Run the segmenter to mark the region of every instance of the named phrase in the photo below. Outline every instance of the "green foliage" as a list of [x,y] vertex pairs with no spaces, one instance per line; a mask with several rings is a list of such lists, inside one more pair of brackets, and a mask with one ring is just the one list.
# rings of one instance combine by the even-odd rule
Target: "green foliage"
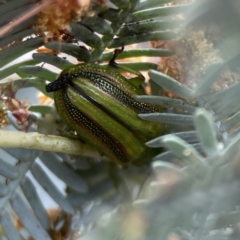
[[[67,54],[67,59],[45,53],[34,53],[31,59],[2,69],[0,73],[1,80],[16,72],[21,80],[20,88],[34,87],[51,97],[45,90],[46,81],[53,81],[58,75],[46,65],[40,66],[36,64],[48,63],[60,71],[72,65],[70,56],[85,62],[102,62],[111,59],[113,52],[103,52],[107,48],[116,48],[136,43],[141,43],[153,40],[168,40],[184,33],[183,21],[177,20],[176,15],[185,14],[187,25],[197,28],[213,22],[221,27],[224,38],[218,42],[217,47],[221,51],[223,62],[208,62],[204,67],[204,73],[201,79],[191,88],[156,70],[156,64],[148,63],[124,63],[126,67],[136,70],[148,70],[154,93],[163,88],[175,94],[178,98],[173,99],[163,96],[134,96],[139,101],[156,104],[167,107],[167,111],[163,113],[142,114],[138,116],[147,121],[162,122],[171,128],[172,134],[158,137],[146,143],[148,147],[157,148],[164,147],[168,149],[154,158],[151,165],[139,167],[131,166],[126,170],[110,163],[80,156],[71,161],[67,154],[48,153],[35,150],[11,149],[4,149],[8,154],[8,159],[4,154],[0,161],[0,223],[7,240],[26,238],[28,234],[39,240],[52,239],[48,234],[61,231],[61,226],[68,223],[64,216],[68,215],[71,219],[68,228],[68,239],[109,239],[169,239],[174,236],[180,239],[192,240],[203,239],[239,239],[239,139],[239,96],[240,85],[237,81],[239,77],[239,37],[236,31],[240,17],[236,7],[237,1],[209,1],[199,0],[190,4],[167,6],[162,4],[177,1],[155,0],[139,1],[131,0],[112,1],[115,7],[106,7],[94,6],[95,14],[84,18],[81,22],[71,22],[69,33],[79,41],[85,43],[88,47],[81,47],[74,43],[54,41],[48,42],[45,46],[57,52],[61,44],[61,52]],[[1,67],[28,52],[42,46],[44,38],[35,36],[15,44],[9,44],[15,40],[32,35],[33,18],[14,28],[0,40],[0,46],[8,46],[0,51]],[[1,24],[5,24],[18,14],[23,13],[36,2],[24,0],[14,1],[1,2]],[[34,184],[35,180],[58,205],[63,214],[56,225],[52,226],[49,215],[43,205],[43,201]],[[148,48],[138,48],[125,51],[119,55],[118,59],[143,56],[153,57],[168,56],[173,54],[172,50]],[[217,79],[228,67],[236,78],[234,85],[213,93],[210,88],[215,84]],[[46,168],[66,184],[66,193],[62,193],[48,174]],[[43,114],[56,115],[53,107],[33,106],[31,110]],[[12,212],[17,215],[24,227],[19,232],[13,222]],[[161,176],[169,176],[170,185],[162,185]],[[77,233],[86,235],[78,238]],[[39,165],[40,160],[46,167]]]

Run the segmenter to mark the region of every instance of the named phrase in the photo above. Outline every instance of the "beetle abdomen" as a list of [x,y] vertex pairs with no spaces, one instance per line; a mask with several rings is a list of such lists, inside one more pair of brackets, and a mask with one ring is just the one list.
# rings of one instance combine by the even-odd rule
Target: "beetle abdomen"
[[138,102],[131,96],[145,93],[141,90],[133,85],[119,73],[108,68],[94,64],[82,64],[70,68],[62,72],[58,79],[54,82],[48,85],[48,91],[55,91],[54,97],[57,110],[63,121],[79,134],[80,138],[96,147],[100,151],[112,159],[123,165],[125,165],[143,156],[146,149],[144,142],[156,136],[162,128],[160,124],[146,122],[138,118],[137,114],[142,113],[149,113],[158,111],[159,109],[152,105]]

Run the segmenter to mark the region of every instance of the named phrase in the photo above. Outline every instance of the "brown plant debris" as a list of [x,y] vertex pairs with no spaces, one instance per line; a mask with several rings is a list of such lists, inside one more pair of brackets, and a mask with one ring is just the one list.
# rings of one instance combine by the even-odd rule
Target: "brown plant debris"
[[[152,42],[152,46],[156,48],[160,47],[169,49],[175,52],[175,55],[168,57],[164,57],[160,59],[159,64],[159,70],[180,82],[191,88],[193,88],[203,76],[205,72],[206,67],[215,62],[223,62],[224,59],[220,50],[216,48],[216,44],[221,37],[221,29],[215,24],[211,24],[208,26],[203,26],[196,28],[188,27],[184,32],[181,37],[177,39],[166,41],[158,41]],[[239,74],[233,72],[226,68],[222,72],[219,78],[215,82],[212,87],[211,91],[218,91],[227,88],[235,83],[236,83],[237,75]],[[173,97],[173,94],[169,93],[168,92],[167,96]]]
[[17,124],[20,128],[21,130],[26,131],[27,131],[30,126],[32,125],[36,118],[32,113],[28,111],[28,110],[30,106],[26,98],[22,101],[19,100],[15,98],[16,91],[13,87],[12,83],[9,83],[3,87],[0,88],[0,103],[2,106],[0,110],[0,128],[2,128],[8,125],[9,124],[7,118],[6,114],[6,110],[9,110],[16,119],[17,120]]
[[47,7],[41,12],[38,14],[38,18],[34,28],[37,32],[44,35],[46,33],[48,38],[49,37],[60,37],[62,33],[68,26],[71,21],[76,21],[80,20],[81,17],[84,12],[87,11],[90,1],[91,0],[56,0],[55,2]]

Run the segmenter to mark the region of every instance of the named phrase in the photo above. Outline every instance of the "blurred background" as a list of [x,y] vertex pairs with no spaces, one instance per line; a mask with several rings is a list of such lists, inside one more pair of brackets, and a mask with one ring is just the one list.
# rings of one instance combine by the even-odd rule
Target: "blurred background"
[[[0,239],[70,239],[74,239],[175,240],[228,240],[239,239],[240,233],[239,191],[240,95],[239,73],[240,48],[239,44],[240,0],[234,0],[139,0],[94,0],[90,1],[64,0],[41,1],[29,0],[0,1],[0,128]],[[152,137],[139,144],[139,149],[144,148],[153,155],[147,162],[143,158],[133,162],[126,168],[103,156],[101,150],[92,148],[84,156],[77,154],[74,141],[66,139],[65,152],[51,139],[52,134],[62,144],[62,130],[67,128],[55,109],[53,93],[46,92],[45,86],[56,79],[61,72],[71,66],[84,63],[107,64],[114,55],[114,50],[123,47],[124,51],[118,55],[116,61],[118,66],[141,72],[146,79],[142,85],[147,94],[133,97],[138,101],[159,106],[159,112],[137,114],[135,122],[141,119],[148,125],[156,124],[156,130]],[[47,138],[41,142],[30,134],[36,132]],[[123,72],[126,78],[133,78],[134,74]],[[136,137],[140,139],[142,129],[137,129]],[[26,142],[25,147],[20,148],[20,142]],[[43,143],[48,141],[51,151]],[[87,114],[91,115],[91,110],[85,110]],[[32,145],[39,146],[32,150]],[[107,101],[104,106],[108,107]]]

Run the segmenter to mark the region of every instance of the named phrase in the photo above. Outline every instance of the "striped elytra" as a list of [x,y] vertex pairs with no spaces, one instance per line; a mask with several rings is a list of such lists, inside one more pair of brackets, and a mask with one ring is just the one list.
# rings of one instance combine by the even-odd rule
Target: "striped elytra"
[[47,92],[54,92],[54,98],[57,111],[62,119],[70,128],[78,133],[79,139],[91,144],[110,159],[126,167],[130,162],[141,160],[145,161],[154,156],[158,150],[147,148],[144,143],[149,140],[156,137],[165,131],[163,124],[148,122],[141,120],[138,116],[139,113],[149,113],[158,112],[162,109],[152,105],[136,101],[133,97],[135,95],[141,95],[145,94],[141,87],[137,87],[124,77],[117,71],[108,66],[103,66],[89,63],[87,64],[81,64],[73,66],[63,71],[60,75],[58,79],[46,86]]

